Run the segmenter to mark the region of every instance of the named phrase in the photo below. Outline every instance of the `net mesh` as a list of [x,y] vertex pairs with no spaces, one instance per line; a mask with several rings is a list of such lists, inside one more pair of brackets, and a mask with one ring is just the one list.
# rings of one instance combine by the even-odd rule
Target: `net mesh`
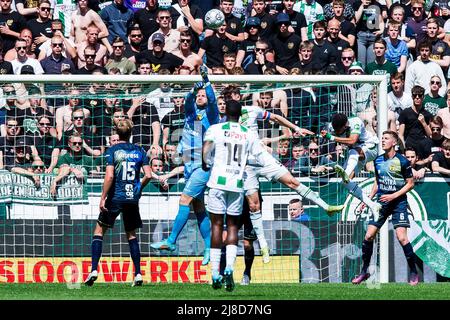
[[[184,118],[183,99],[194,83],[125,83],[112,81],[108,83],[71,83],[69,78],[66,83],[57,84],[47,83],[0,83],[1,133],[2,168],[0,175],[0,282],[83,282],[90,270],[91,240],[97,217],[105,166],[102,155],[113,143],[115,122],[128,117],[134,121],[132,142],[142,146],[147,152],[155,173],[162,175],[182,164],[175,150],[181,136]],[[276,139],[287,132],[281,126],[268,121],[259,121],[260,135],[272,152],[301,182],[315,191],[331,205],[346,203],[351,212],[330,218],[315,204],[303,198],[306,221],[298,221],[289,215],[288,202],[300,195],[279,183],[260,178],[264,232],[271,250],[271,264],[262,264],[258,242],[254,242],[256,256],[252,268],[252,282],[261,283],[306,282],[346,282],[359,272],[361,264],[361,245],[367,226],[367,213],[354,209],[360,204],[342,186],[333,169],[334,164],[344,164],[347,148],[318,137],[320,132],[337,112],[362,117],[369,131],[376,133],[376,103],[377,83],[344,84],[328,83],[289,83],[288,78],[282,83],[237,83],[241,90],[244,105],[259,105],[272,113],[283,116],[296,125],[312,130],[316,135],[304,138]],[[178,210],[179,198],[185,183],[183,175],[176,175],[163,184],[153,180],[144,191],[139,205],[144,227],[137,232],[141,250],[143,275],[147,282],[209,282],[209,266],[201,266],[204,245],[193,211],[177,242],[177,250],[171,253],[151,250],[150,244],[168,237]],[[106,234],[103,246],[99,281],[112,282],[132,281],[132,263],[120,216],[113,229]],[[63,163],[67,163],[75,170],[52,187]],[[243,246],[240,240],[235,274],[241,274],[244,269]],[[371,167],[369,163],[355,180],[362,183],[371,176]],[[74,136],[84,143],[80,147],[82,155],[72,156]],[[228,84],[213,82],[217,98]],[[377,264],[379,254],[375,254],[373,264]],[[239,230],[239,239],[243,238],[243,230]],[[312,153],[318,148],[319,157]]]

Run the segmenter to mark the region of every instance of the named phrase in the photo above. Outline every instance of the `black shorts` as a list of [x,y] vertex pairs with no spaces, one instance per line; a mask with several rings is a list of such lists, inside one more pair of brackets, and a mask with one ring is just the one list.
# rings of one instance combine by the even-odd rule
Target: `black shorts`
[[379,219],[376,221],[370,220],[368,225],[373,225],[380,229],[385,222],[386,222],[390,215],[392,215],[392,222],[394,229],[401,227],[410,228],[410,224],[409,222],[407,208],[408,210],[408,204],[406,199],[399,200],[395,200],[391,202],[386,204],[382,204],[382,208],[379,213]]
[[139,207],[138,203],[125,203],[109,202],[107,201],[105,205],[109,212],[100,212],[97,222],[102,226],[110,228],[114,228],[114,223],[118,215],[122,212],[122,218],[125,230],[125,231],[129,232],[142,227],[142,222],[139,211]]

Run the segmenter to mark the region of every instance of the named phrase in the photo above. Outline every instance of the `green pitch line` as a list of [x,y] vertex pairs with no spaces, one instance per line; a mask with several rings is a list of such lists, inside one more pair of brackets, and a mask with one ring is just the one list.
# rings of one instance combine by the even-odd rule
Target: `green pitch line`
[[378,288],[369,289],[366,285],[338,284],[253,284],[249,286],[236,285],[235,291],[228,293],[225,289],[213,290],[211,286],[206,284],[145,284],[141,287],[132,287],[128,284],[95,284],[92,288],[81,285],[79,289],[68,289],[66,285],[60,284],[8,284],[2,283],[0,287],[0,300],[19,300],[23,299],[32,300],[133,300],[208,300],[244,299],[273,300],[387,300],[393,299],[398,300],[450,300],[450,283],[438,283],[428,284],[420,283],[416,288],[406,284],[383,284]]

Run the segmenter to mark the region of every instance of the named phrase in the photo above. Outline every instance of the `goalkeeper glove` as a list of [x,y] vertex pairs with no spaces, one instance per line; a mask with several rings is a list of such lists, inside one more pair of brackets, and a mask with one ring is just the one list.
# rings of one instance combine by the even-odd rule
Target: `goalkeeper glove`
[[200,74],[202,78],[204,83],[208,83],[209,82],[208,75],[208,69],[205,65],[201,65],[203,66],[200,66],[199,71],[200,69]]
[[193,90],[192,88],[192,93],[194,93],[194,94],[198,92],[198,90],[203,88],[204,87],[204,83],[200,81],[201,82],[196,82],[194,85]]

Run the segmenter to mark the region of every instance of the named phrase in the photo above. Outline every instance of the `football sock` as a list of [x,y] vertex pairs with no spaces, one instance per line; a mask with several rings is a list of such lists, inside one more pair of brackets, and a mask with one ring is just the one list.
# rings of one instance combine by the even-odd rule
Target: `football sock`
[[326,210],[330,207],[329,206],[324,200],[320,198],[318,194],[308,187],[302,184],[300,184],[295,190],[298,194],[304,198],[308,199],[316,204],[325,210]]
[[250,212],[250,217],[253,227],[254,230],[256,234],[261,248],[267,247],[268,245],[264,235],[263,223],[261,211],[258,211],[254,212]]
[[372,201],[362,190],[356,183],[356,182],[351,181],[347,184],[343,184],[346,189],[348,189],[350,194],[351,194],[363,202],[372,210],[376,206],[376,202]]
[[237,246],[235,245],[227,245],[226,248],[226,269],[234,270],[234,266],[236,258],[237,252]]
[[103,236],[94,235],[93,238],[91,246],[92,258],[92,266],[91,271],[97,270],[99,261],[102,254],[102,250]]
[[362,272],[367,273],[368,267],[369,269],[370,261],[372,256],[373,250],[373,241],[370,241],[364,240],[362,246],[362,255],[363,265]]
[[345,171],[350,178],[351,173],[354,172],[356,167],[357,167],[359,160],[359,153],[355,150],[353,149],[349,151],[349,153],[345,169]]
[[225,267],[226,269],[226,248],[224,245],[221,250],[220,267],[219,273],[222,275],[224,275]]
[[209,217],[207,213],[205,212],[196,213],[199,229],[205,244],[205,250],[209,250],[211,241],[211,225]]
[[140,257],[141,259],[140,252],[139,243],[137,238],[133,238],[135,239],[128,240],[130,250],[130,254],[135,268],[135,276],[141,273],[140,266]]
[[190,207],[185,205],[179,205],[179,209],[176,217],[174,223],[171,233],[168,239],[169,243],[175,244],[179,235],[186,224],[188,220],[190,211]]
[[410,269],[410,272],[415,273],[417,273],[416,264],[416,259],[415,254],[412,247],[410,243],[406,244],[407,245],[402,246],[408,265]]
[[246,250],[244,250],[244,257],[245,267],[244,274],[251,278],[251,268],[254,260],[255,254],[255,252],[253,246],[250,249]]
[[221,249],[217,248],[211,248],[210,250],[210,254],[211,272],[212,276],[218,276],[219,274],[219,268],[221,256]]

